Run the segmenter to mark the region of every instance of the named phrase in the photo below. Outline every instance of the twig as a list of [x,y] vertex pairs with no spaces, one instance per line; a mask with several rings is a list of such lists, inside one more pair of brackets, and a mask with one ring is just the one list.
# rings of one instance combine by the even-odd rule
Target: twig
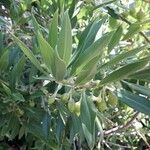
[[118,126],[114,128],[110,129],[106,131],[104,131],[104,136],[106,136],[110,135],[114,133],[121,132],[123,130],[127,129],[132,123],[136,118],[138,116],[139,112],[136,112],[130,120],[124,125]]
[[106,143],[110,145],[113,145],[120,148],[126,148],[130,149],[131,147],[118,144],[110,142],[104,141],[104,144],[106,144]]
[[100,4],[93,8],[93,11],[99,8],[112,3],[116,1],[117,0],[110,0],[112,1],[105,2],[101,4]]
[[135,129],[137,134],[140,136],[143,141],[144,141],[145,145],[147,145],[148,148],[150,148],[150,145],[147,141],[141,134],[137,129]]
[[[106,9],[109,10],[107,9],[111,10],[116,17],[129,25],[133,24],[121,15],[117,13],[111,8],[107,6]],[[149,43],[150,43],[150,41],[148,37],[142,32],[139,32],[140,35]],[[109,13],[109,15],[110,15],[110,14]]]
[[[123,16],[119,15],[120,19],[129,25],[133,24],[125,18]],[[150,41],[146,35],[142,32],[139,32],[140,35],[144,37],[142,38],[146,38],[145,39],[149,44],[150,42]]]

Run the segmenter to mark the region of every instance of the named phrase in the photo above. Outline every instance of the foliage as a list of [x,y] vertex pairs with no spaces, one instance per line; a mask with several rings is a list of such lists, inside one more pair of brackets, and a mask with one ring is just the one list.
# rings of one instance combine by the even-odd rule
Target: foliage
[[150,119],[148,118],[150,105],[149,99],[150,95],[150,49],[149,45],[150,41],[149,36],[150,23],[149,8],[150,6],[149,1],[144,1],[138,0],[132,3],[118,0],[106,1],[99,3],[92,0],[77,1],[67,0],[15,0],[9,1],[0,0],[0,7],[1,16],[0,21],[0,41],[1,45],[0,50],[0,118],[0,149],[6,149],[10,146],[15,146],[23,149],[36,149],[40,150],[63,149],[132,149],[140,148],[143,149],[150,148],[148,141],[150,137],[149,130]]

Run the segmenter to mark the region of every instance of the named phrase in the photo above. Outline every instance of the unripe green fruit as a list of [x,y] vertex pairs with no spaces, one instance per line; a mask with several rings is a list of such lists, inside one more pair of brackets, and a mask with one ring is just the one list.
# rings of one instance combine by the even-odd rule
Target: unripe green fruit
[[34,101],[32,100],[30,100],[29,103],[30,107],[34,107],[35,105]]
[[118,99],[115,95],[110,92],[109,91],[108,100],[109,101],[107,101],[109,105],[112,105],[110,106],[115,107],[118,103]]
[[129,13],[132,17],[136,17],[136,12],[135,8],[131,8],[133,9],[130,9]]
[[61,98],[61,99],[64,103],[68,102],[70,95],[69,93],[64,93]]
[[50,105],[54,103],[55,102],[55,98],[53,96],[49,96],[48,99],[48,105]]
[[105,101],[106,100],[100,99],[102,100],[98,100],[96,104],[97,104],[97,109],[102,112],[105,112],[103,111],[107,110],[107,105]]
[[70,100],[68,102],[68,108],[70,112],[74,112],[75,108],[75,103],[73,99],[71,97]]
[[17,108],[16,113],[18,117],[19,117],[23,116],[24,112],[24,111],[19,108]]
[[122,13],[123,18],[124,17],[128,17],[129,13],[129,12],[126,11]]
[[81,115],[80,114],[80,101],[79,101],[75,103],[75,107],[74,111],[77,116]]
[[136,15],[136,17],[138,20],[142,20],[143,19],[145,15],[143,11],[141,10],[140,9]]

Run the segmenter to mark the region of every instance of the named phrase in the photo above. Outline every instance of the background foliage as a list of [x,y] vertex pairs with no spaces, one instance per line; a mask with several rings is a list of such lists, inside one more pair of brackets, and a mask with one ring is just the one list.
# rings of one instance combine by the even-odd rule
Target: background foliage
[[149,45],[150,41],[150,4],[148,0],[127,1],[123,0],[100,1],[86,0],[82,1],[62,0],[0,0],[0,7],[0,78],[0,149],[20,149],[24,150],[29,149],[45,150],[58,149],[142,149],[149,149],[150,132],[149,134],[150,122],[149,118],[150,110],[150,60],[150,49]]

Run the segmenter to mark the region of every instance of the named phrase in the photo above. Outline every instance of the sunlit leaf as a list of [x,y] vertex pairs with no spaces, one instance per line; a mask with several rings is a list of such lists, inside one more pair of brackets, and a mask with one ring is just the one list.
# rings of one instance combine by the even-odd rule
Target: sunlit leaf
[[122,36],[123,32],[122,26],[119,26],[115,32],[114,33],[111,39],[109,44],[108,45],[108,52],[110,52],[119,42]]
[[98,40],[95,42],[80,55],[78,59],[73,66],[72,71],[72,73],[76,73],[81,71],[84,66],[91,60],[95,57],[99,55],[102,56],[103,51],[105,47],[106,47],[110,40],[112,35],[112,31],[111,33],[108,33],[104,35]]
[[97,69],[97,62],[99,58],[100,57],[97,57],[93,58],[89,63],[88,61],[87,65],[84,66],[81,72],[79,72],[78,76],[77,74],[77,78],[75,82],[75,83],[79,85],[79,84],[83,84],[86,83],[92,79],[96,73]]
[[63,80],[64,77],[66,72],[66,65],[64,61],[59,57],[57,52],[54,53],[54,59],[53,57],[54,60],[52,64],[52,73],[56,80],[59,81]]
[[131,63],[120,68],[107,75],[100,83],[100,85],[105,84],[112,82],[118,81],[122,79],[126,78],[130,75],[136,71],[140,70],[141,69],[146,66],[149,61],[149,57],[144,59],[143,59],[133,63]]
[[98,70],[101,69],[109,68],[112,67],[112,66],[117,64],[125,59],[133,56],[139,53],[140,52],[142,51],[140,50],[144,50],[146,46],[141,46],[143,47],[138,47],[132,50],[125,52],[122,53],[117,55],[109,61],[98,68]]
[[87,27],[82,33],[79,39],[79,43],[77,49],[73,55],[72,62],[72,63],[77,60],[77,59],[81,53],[82,53],[94,42],[96,35],[98,31],[102,25],[106,20],[106,17],[104,17],[101,21],[97,21],[97,20],[87,26]]
[[57,43],[58,31],[58,10],[57,10],[54,15],[52,21],[50,22],[49,33],[48,37],[48,41],[53,49],[55,49],[56,43]]
[[133,25],[132,23],[128,29],[128,31],[125,35],[123,39],[123,40],[127,40],[128,38],[132,38],[133,36],[134,35],[139,32],[140,32],[142,27],[141,26],[139,23],[134,23]]
[[52,65],[52,64],[54,56],[54,52],[52,48],[49,44],[43,37],[40,33],[39,31],[38,33],[38,37],[37,38],[39,43],[40,51],[42,55],[44,62],[51,71]]
[[61,32],[60,30],[59,37],[57,43],[57,51],[59,56],[66,64],[67,65],[69,63],[72,52],[72,36],[71,29],[71,25],[68,13],[68,12],[67,10],[64,14],[61,27]]

